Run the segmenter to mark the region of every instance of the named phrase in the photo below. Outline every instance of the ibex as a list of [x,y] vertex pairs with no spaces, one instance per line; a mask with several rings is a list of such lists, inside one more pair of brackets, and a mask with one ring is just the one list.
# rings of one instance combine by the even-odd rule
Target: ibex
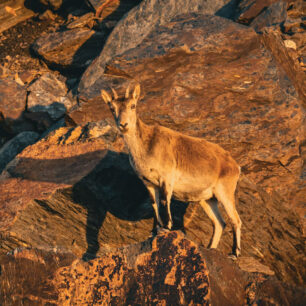
[[183,202],[199,202],[213,223],[214,231],[209,246],[211,248],[217,248],[223,230],[226,225],[219,211],[217,201],[209,201],[213,196],[222,203],[233,225],[234,232],[233,237],[233,255],[237,257],[240,253],[241,220],[235,207],[235,191],[240,173],[240,168],[230,154],[218,145],[207,141],[205,139],[188,136],[160,125],[148,125],[139,119],[136,113],[136,106],[140,96],[140,87],[137,83],[131,96],[128,87],[124,97],[119,97],[114,88],[111,95],[104,90],[101,91],[101,96],[110,109],[129,151],[130,163],[148,190],[151,199],[155,217],[156,230],[163,226],[159,211],[159,203],[166,204],[168,221],[166,228],[172,229],[172,219],[170,209],[171,197]]

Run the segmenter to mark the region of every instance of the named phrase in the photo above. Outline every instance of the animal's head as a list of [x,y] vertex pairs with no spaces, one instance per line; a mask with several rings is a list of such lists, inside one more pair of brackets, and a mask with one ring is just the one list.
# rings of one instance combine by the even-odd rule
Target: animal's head
[[112,87],[112,94],[114,95],[109,95],[105,90],[101,90],[101,96],[104,101],[109,107],[113,115],[118,128],[123,133],[125,133],[132,129],[136,126],[136,109],[137,103],[139,99],[140,93],[140,86],[141,85],[137,84],[134,89],[133,93],[130,96],[130,85],[126,90],[124,97],[119,97],[115,90]]

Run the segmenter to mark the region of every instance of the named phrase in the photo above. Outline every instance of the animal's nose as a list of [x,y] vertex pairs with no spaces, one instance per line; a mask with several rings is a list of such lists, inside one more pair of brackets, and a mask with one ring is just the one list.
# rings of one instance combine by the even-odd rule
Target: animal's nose
[[123,128],[127,127],[128,123],[121,124],[120,122],[120,127]]

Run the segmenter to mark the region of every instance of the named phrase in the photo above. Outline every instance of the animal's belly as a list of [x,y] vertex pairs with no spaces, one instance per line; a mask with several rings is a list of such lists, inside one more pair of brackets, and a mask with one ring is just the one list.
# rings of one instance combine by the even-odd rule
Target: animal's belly
[[188,201],[190,202],[194,202],[202,200],[206,200],[212,197],[213,195],[213,185],[210,181],[209,183],[201,180],[200,179],[196,180],[196,179],[192,177],[189,178],[185,177],[187,178],[178,179],[174,185],[173,192],[173,197],[178,200],[186,202]]

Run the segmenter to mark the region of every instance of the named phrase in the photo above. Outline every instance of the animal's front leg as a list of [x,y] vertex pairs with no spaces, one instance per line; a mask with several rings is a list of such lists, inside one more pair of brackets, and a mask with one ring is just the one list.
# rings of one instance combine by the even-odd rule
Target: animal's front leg
[[163,223],[160,217],[159,210],[159,192],[157,188],[153,186],[146,184],[145,185],[149,193],[152,204],[152,205],[154,212],[154,227],[157,232],[159,227],[163,227]]
[[162,200],[161,198],[162,203],[166,205],[167,217],[168,222],[167,223],[166,228],[170,230],[172,229],[173,224],[170,206],[171,205],[171,201],[173,190],[173,184],[168,183],[164,182],[162,186],[162,191],[161,189],[162,196]]

